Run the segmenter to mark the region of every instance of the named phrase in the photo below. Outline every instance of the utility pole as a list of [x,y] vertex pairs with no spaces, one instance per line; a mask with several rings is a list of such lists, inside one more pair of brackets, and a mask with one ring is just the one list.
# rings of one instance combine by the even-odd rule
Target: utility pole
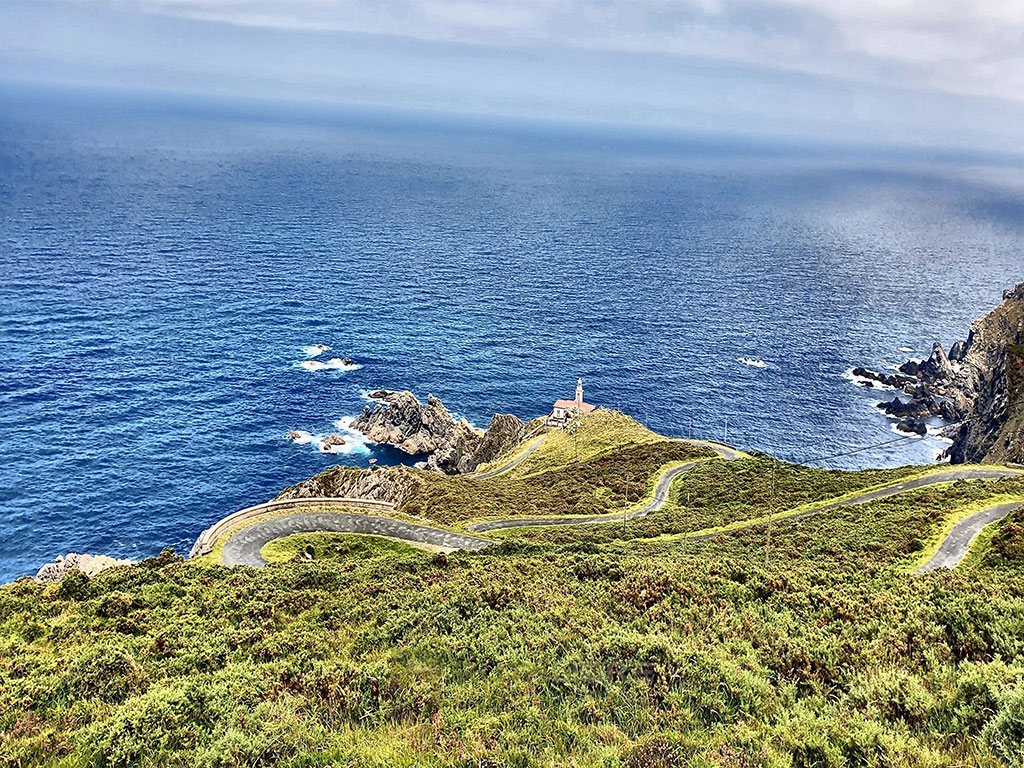
[[765,566],[767,570],[769,563],[773,516],[776,500],[776,476],[777,454],[777,448],[773,453],[773,457],[771,481],[771,497],[769,507],[769,515],[766,539],[765,556]]

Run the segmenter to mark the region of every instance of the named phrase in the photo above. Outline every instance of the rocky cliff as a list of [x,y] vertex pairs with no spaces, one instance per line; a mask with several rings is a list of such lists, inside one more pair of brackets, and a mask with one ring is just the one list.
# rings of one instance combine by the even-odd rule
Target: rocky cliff
[[955,344],[950,359],[954,374],[947,388],[951,395],[969,402],[965,416],[954,437],[954,443],[947,452],[954,463],[989,462],[1024,463],[1024,282],[1003,294],[1003,302],[997,308],[973,325],[966,341],[958,349]]
[[308,479],[287,488],[277,496],[275,500],[318,497],[337,497],[369,499],[387,502],[400,505],[408,492],[417,481],[414,471],[407,467],[399,466],[375,467],[367,470],[350,467],[336,466]]
[[952,424],[944,433],[955,441],[946,453],[953,463],[998,462],[1024,462],[1024,287],[1024,283],[1004,292],[1000,305],[972,325],[966,340],[954,343],[947,354],[940,343],[934,344],[930,356],[921,362],[910,360],[901,366],[899,376],[887,376],[857,368],[853,372],[865,380],[899,388],[911,397],[908,402],[897,398],[878,407],[906,422],[937,415]]
[[525,424],[512,414],[495,414],[485,432],[475,429],[466,420],[456,420],[438,398],[428,394],[427,402],[422,404],[412,393],[379,390],[369,395],[380,404],[367,407],[351,426],[376,442],[392,445],[409,454],[425,456],[425,468],[448,474],[459,474],[471,472],[479,465],[493,460],[519,443],[525,434]]

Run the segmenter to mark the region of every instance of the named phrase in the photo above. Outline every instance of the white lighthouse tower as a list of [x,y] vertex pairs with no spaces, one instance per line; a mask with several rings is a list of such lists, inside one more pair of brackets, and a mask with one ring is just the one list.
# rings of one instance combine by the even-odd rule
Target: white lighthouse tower
[[577,383],[575,395],[575,401],[578,403],[584,403],[583,385],[582,378],[579,378]]

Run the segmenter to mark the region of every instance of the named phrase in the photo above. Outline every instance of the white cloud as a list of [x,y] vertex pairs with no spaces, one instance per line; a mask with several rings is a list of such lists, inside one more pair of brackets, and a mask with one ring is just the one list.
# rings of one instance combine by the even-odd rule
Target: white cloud
[[254,26],[367,33],[502,46],[550,46],[708,58],[892,85],[1023,100],[1024,96],[1024,4],[1018,0],[680,0],[98,0],[105,3],[160,14]]

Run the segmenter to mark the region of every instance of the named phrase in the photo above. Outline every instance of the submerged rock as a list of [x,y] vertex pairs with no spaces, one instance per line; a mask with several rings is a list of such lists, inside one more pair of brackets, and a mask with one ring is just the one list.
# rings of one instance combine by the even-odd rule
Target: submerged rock
[[900,431],[911,434],[917,434],[923,436],[927,434],[927,425],[924,421],[917,419],[909,419],[898,422],[895,428]]

